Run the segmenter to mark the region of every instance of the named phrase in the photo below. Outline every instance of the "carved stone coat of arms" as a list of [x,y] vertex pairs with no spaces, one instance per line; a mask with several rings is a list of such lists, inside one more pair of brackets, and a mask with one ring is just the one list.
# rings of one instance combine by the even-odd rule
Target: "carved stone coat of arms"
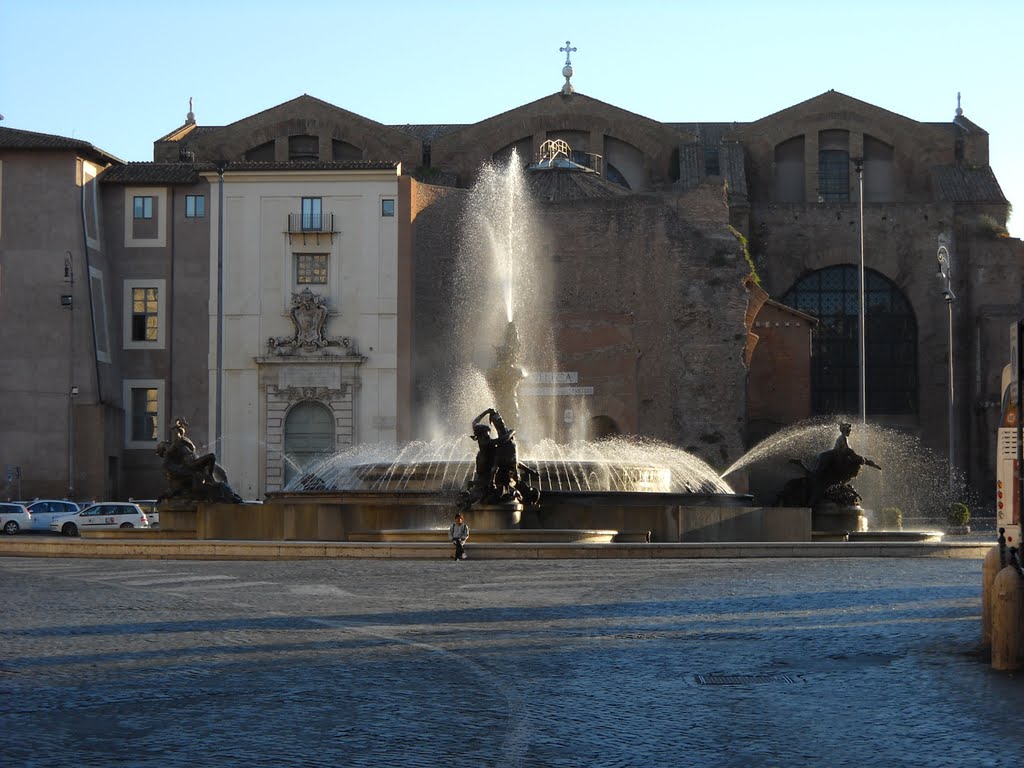
[[334,346],[342,347],[347,355],[359,355],[355,341],[349,337],[329,337],[325,332],[329,312],[326,297],[320,294],[315,294],[307,287],[301,291],[292,295],[292,306],[290,313],[295,329],[293,336],[279,337],[271,337],[268,341],[269,352],[278,355],[288,355],[298,353],[310,353]]

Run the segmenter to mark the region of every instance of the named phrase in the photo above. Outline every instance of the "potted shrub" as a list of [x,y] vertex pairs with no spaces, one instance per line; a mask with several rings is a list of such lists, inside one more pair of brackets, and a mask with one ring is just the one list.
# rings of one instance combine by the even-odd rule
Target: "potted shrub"
[[902,525],[903,517],[902,510],[897,506],[883,508],[879,514],[878,521],[881,528],[887,530],[902,530]]
[[947,522],[951,533],[970,533],[969,523],[970,519],[970,511],[967,505],[961,502],[955,502],[951,504],[947,513]]

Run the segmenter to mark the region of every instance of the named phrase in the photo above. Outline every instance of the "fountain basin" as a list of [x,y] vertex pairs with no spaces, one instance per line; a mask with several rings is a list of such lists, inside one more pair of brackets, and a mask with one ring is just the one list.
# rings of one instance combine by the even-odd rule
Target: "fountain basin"
[[[684,492],[705,493],[720,490],[711,482],[705,479],[685,481],[674,480],[671,469],[641,462],[633,463],[586,459],[539,459],[525,462],[538,473],[537,477],[529,477],[529,484],[544,493],[551,491],[605,492],[610,491],[657,492]],[[428,490],[433,492],[462,491],[474,474],[475,462],[468,459],[446,459],[431,461],[358,463],[345,467],[342,472],[332,471],[336,478],[324,478],[315,471],[300,481],[298,490],[325,490],[395,492],[402,493]]]
[[[519,541],[543,541],[555,531],[591,531],[614,532],[611,539],[645,541],[648,533],[654,542],[767,541],[810,541],[810,509],[751,507],[749,495],[616,492],[596,493],[550,492],[543,497],[540,509],[524,509],[517,533],[513,510],[506,505],[470,508],[466,519],[473,531],[501,531]],[[446,532],[456,510],[454,493],[440,494],[435,491],[409,491],[402,493],[363,491],[309,491],[270,493],[263,505],[203,504],[179,525],[173,515],[163,527],[169,530],[192,530],[199,539],[346,541],[358,533],[361,537],[386,531],[408,531],[407,536],[434,535],[436,531]]]
[[[631,543],[645,542],[647,531],[623,532],[612,530],[593,530],[561,529],[539,530],[509,529],[487,530],[473,529],[470,538],[470,545],[481,543]],[[398,529],[378,531],[354,531],[348,534],[348,541],[379,542],[440,542],[445,543],[449,542],[447,529],[419,530],[408,530]]]

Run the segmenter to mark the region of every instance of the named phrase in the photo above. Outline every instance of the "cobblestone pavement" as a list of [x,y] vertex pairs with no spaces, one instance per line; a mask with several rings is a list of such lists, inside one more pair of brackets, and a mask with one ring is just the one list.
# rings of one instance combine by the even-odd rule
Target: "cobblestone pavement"
[[364,560],[229,562],[0,558],[0,765],[14,766],[1020,766],[1024,678],[995,672],[980,654],[980,560],[914,559],[691,561],[659,560],[471,561],[464,562]]

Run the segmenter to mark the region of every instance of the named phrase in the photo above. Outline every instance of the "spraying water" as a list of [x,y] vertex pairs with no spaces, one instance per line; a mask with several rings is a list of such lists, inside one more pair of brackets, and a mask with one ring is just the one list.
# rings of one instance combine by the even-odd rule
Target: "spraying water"
[[[469,424],[479,413],[501,401],[501,379],[516,378],[515,387],[528,370],[554,370],[553,319],[546,268],[541,257],[538,220],[529,191],[527,174],[515,150],[506,166],[485,165],[470,193],[462,226],[456,284],[457,301],[451,310],[452,349],[464,358],[452,377],[454,385],[442,395],[443,413],[430,441],[399,446],[387,445],[359,446],[343,453],[327,456],[306,467],[305,475],[291,482],[286,490],[319,488],[393,490],[429,489],[461,490],[471,473],[476,444],[469,437]],[[693,455],[658,441],[621,438],[598,442],[579,440],[560,445],[553,440],[560,408],[541,408],[537,399],[527,401],[512,425],[517,430],[520,458],[542,470],[542,490],[638,490],[729,494],[734,492],[715,470]],[[492,376],[497,352],[516,346],[515,360],[504,360],[503,376]]]

